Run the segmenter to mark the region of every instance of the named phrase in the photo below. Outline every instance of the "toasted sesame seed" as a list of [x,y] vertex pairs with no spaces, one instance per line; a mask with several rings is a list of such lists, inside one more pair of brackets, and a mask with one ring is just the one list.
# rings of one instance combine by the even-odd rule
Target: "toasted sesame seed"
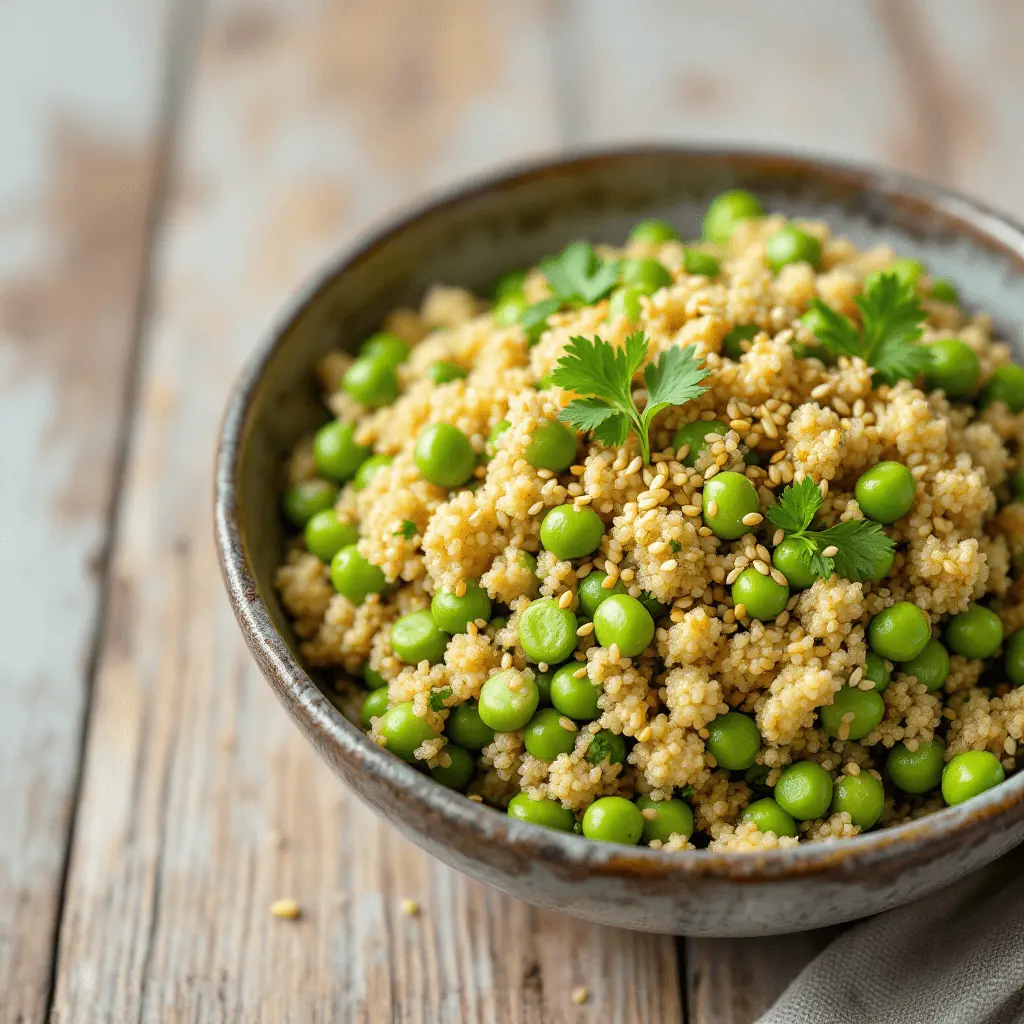
[[744,602],[736,605],[733,611],[736,618],[739,619],[745,618],[747,614],[747,610]]
[[593,622],[586,622],[577,628],[576,635],[582,638],[590,635],[594,630],[594,626]]
[[561,716],[559,719],[559,725],[565,730],[571,732],[577,732],[578,728],[575,722],[565,716]]
[[574,596],[572,592],[567,590],[559,597],[558,602],[559,607],[564,610],[568,608],[573,604]]
[[781,529],[777,529],[774,535],[772,540],[773,546],[777,546],[781,544],[785,537],[785,532]]
[[742,517],[742,521],[743,525],[751,527],[756,526],[762,522],[763,518],[762,514],[754,512],[751,512]]
[[708,518],[714,518],[717,516],[719,508],[717,501],[713,500],[708,504],[707,512]]
[[277,899],[271,904],[270,911],[273,916],[280,919],[291,920],[296,920],[301,917],[301,909],[296,901],[290,898]]
[[834,558],[839,552],[839,548],[834,545],[830,545],[821,552],[824,557]]
[[571,1001],[577,1005],[583,1005],[588,1001],[589,995],[589,990],[584,986],[579,986],[574,988],[571,994]]
[[421,909],[419,903],[414,900],[406,898],[402,900],[400,905],[403,914],[414,917],[419,915]]

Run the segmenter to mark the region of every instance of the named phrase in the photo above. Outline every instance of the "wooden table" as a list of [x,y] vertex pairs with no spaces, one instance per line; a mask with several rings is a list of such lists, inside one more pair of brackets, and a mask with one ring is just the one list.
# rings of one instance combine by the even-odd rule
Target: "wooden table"
[[[0,1022],[255,1021],[752,1021],[820,945],[821,935],[766,941],[684,941],[599,928],[519,904],[453,873],[408,845],[344,790],[291,725],[250,662],[223,596],[210,538],[210,475],[216,427],[229,385],[275,310],[320,261],[400,203],[509,160],[585,145],[650,139],[746,141],[868,159],[957,185],[1024,216],[1023,6],[1013,0],[695,2],[676,0],[338,0],[38,0],[0,5],[0,417],[4,490],[0,513],[3,660],[0,694]],[[273,919],[269,905],[282,896],[299,901],[300,921]],[[419,901],[419,916],[403,914],[403,899]]]

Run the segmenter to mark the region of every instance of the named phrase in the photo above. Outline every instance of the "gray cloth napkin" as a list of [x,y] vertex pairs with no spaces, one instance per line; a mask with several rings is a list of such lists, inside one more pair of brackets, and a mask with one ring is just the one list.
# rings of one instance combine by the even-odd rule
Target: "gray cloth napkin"
[[856,925],[841,934],[799,974],[758,1024],[977,1024],[1017,1024],[1024,1021],[1024,850],[1023,846],[990,867],[972,875],[948,889]]

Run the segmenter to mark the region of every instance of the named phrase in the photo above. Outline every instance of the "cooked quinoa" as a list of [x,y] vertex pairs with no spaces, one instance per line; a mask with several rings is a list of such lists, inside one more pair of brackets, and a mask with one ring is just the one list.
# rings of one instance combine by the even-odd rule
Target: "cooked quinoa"
[[[537,824],[666,849],[761,850],[842,838],[909,820],[981,792],[1017,768],[1024,726],[1024,487],[1024,419],[1008,346],[994,339],[988,316],[961,308],[951,287],[883,246],[862,251],[821,224],[764,215],[751,196],[732,221],[713,205],[702,241],[685,245],[666,224],[640,225],[623,248],[597,245],[590,270],[615,279],[595,301],[552,301],[551,270],[534,269],[503,282],[496,302],[454,287],[433,287],[418,308],[393,311],[360,359],[333,351],[317,367],[332,424],[298,444],[285,466],[285,509],[300,528],[315,510],[329,513],[290,539],[275,582],[306,663],[330,679],[336,704],[380,743],[477,801]],[[622,349],[639,330],[646,340],[645,366],[677,348],[706,373],[695,398],[663,408],[649,424],[650,462],[634,429],[617,446],[559,422],[576,393],[550,381],[577,336]],[[824,344],[818,300],[867,338],[861,299],[882,278],[920,307],[918,347],[952,339],[978,382],[929,388],[931,371],[901,379]],[[778,551],[789,535],[771,520],[790,495],[814,485],[816,532],[854,521],[892,551],[871,580],[812,571],[802,584]],[[754,498],[735,539],[720,535],[711,482],[718,476]],[[588,554],[564,557],[544,547],[542,525],[545,531],[596,523]],[[870,502],[866,483],[888,472],[910,501],[884,513],[892,488],[887,480]],[[613,605],[643,648],[627,657],[628,640],[610,642]],[[568,641],[551,664],[538,653],[567,622]],[[535,454],[542,435],[564,450],[554,470]],[[664,268],[629,291],[626,268]],[[642,369],[632,379],[633,402],[642,411],[647,399]],[[822,539],[817,552],[839,567],[846,552]]]

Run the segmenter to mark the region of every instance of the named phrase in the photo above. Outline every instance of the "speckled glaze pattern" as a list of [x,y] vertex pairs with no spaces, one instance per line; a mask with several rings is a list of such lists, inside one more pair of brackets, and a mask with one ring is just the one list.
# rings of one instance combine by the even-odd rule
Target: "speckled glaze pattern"
[[972,200],[887,172],[769,153],[673,148],[651,148],[590,155],[532,167],[471,185],[395,222],[331,265],[300,297],[261,343],[230,398],[216,462],[215,535],[227,591],[248,645],[266,678],[303,732],[341,778],[406,836],[449,864],[516,897],[614,926],[700,936],[766,935],[836,924],[904,904],[989,862],[1024,839],[1024,772],[974,801],[904,825],[850,840],[755,854],[672,853],[602,844],[524,824],[449,791],[375,745],[333,707],[298,661],[288,624],[270,583],[283,546],[278,504],[281,459],[296,439],[324,419],[311,367],[330,347],[354,348],[394,306],[416,301],[435,280],[485,290],[507,268],[528,265],[576,237],[620,241],[636,220],[666,216],[695,237],[706,200],[727,187],[747,187],[761,196],[770,210],[821,217],[860,244],[886,242],[955,282],[965,303],[990,310],[1003,335],[1021,348],[1024,328],[1024,230]]

